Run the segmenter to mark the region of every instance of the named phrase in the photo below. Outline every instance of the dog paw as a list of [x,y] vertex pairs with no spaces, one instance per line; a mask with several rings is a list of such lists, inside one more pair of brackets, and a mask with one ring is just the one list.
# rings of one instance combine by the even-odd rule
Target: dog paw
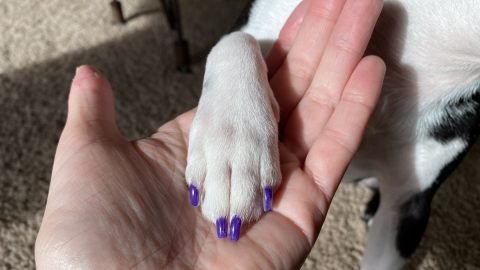
[[242,224],[257,220],[263,212],[271,210],[273,193],[281,179],[278,148],[278,132],[277,121],[278,109],[271,106],[276,103],[271,92],[267,77],[267,71],[257,43],[252,37],[243,33],[234,33],[223,38],[212,50],[208,58],[202,95],[195,118],[190,129],[186,176],[192,205],[200,205],[203,215],[217,226],[217,235],[221,238],[227,236],[228,224],[230,223],[230,239],[238,240]]

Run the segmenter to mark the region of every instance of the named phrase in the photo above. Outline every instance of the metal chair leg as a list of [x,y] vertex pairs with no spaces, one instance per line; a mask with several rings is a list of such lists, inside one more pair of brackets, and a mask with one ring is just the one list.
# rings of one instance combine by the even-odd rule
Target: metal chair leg
[[124,24],[126,21],[123,14],[121,3],[117,0],[114,0],[110,2],[111,11],[112,13],[112,17],[113,23],[119,23]]
[[191,62],[190,61],[189,47],[188,42],[184,39],[183,35],[183,31],[181,23],[180,10],[177,0],[160,0],[163,7],[170,27],[176,34],[176,39],[174,43],[176,64],[177,70],[187,73],[191,71],[190,66]]
[[[183,31],[181,23],[180,10],[177,0],[159,0],[162,6],[171,30],[175,32],[176,38],[174,44],[174,50],[177,70],[182,72],[187,73],[191,71],[190,66],[191,63],[189,50],[189,46],[188,42],[184,39],[183,35]],[[112,14],[112,18],[114,23],[119,23],[123,24],[127,21],[123,13],[121,2],[118,0],[111,0],[110,5]]]

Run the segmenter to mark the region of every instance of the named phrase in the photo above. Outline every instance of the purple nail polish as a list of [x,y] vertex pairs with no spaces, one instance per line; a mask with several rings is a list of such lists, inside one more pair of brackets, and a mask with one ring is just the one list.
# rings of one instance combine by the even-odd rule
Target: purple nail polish
[[272,203],[273,191],[271,187],[269,186],[268,186],[264,188],[264,205],[263,203],[264,212],[268,212],[272,210]]
[[192,184],[189,187],[189,193],[190,201],[193,206],[197,206],[199,201],[199,193],[197,188]]
[[236,241],[239,239],[240,233],[241,224],[241,220],[238,216],[234,216],[231,221],[230,226],[230,240]]
[[221,217],[216,220],[217,234],[218,238],[225,238],[227,235],[227,231],[228,225],[226,217]]

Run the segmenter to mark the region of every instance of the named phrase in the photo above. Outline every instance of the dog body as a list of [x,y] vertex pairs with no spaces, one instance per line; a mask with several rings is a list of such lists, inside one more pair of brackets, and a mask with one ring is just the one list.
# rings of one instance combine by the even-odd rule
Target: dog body
[[[364,180],[377,191],[368,207],[369,223],[368,241],[361,269],[399,269],[416,248],[427,225],[432,197],[439,186],[457,165],[479,133],[480,85],[480,0],[445,1],[425,0],[386,0],[366,54],[376,54],[386,62],[387,70],[381,98],[367,128],[361,145],[344,177],[344,181]],[[279,185],[281,179],[277,143],[278,106],[268,84],[267,71],[263,57],[277,38],[281,28],[300,0],[256,0],[252,7],[248,23],[239,31],[225,36],[212,50],[208,58],[202,95],[197,114],[191,129],[186,175],[188,183],[202,189],[202,213],[213,222],[220,217],[240,216],[244,221],[253,221],[262,214],[262,187]]]

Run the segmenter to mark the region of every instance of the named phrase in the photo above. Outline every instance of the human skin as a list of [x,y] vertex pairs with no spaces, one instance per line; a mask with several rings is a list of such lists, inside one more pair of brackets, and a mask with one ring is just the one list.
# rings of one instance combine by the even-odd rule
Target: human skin
[[242,229],[241,237],[237,242],[217,238],[214,225],[202,217],[200,210],[190,205],[184,177],[189,129],[195,110],[184,113],[161,127],[150,137],[130,142],[120,136],[115,123],[113,92],[108,81],[100,72],[89,66],[82,66],[78,68],[70,90],[67,122],[59,141],[54,163],[46,208],[35,246],[35,256],[38,269],[118,269],[130,268],[147,269],[171,268],[192,269],[291,269],[300,267],[313,246],[320,230],[329,206],[341,178],[360,142],[362,133],[378,98],[385,70],[382,60],[374,56],[362,56],[382,6],[381,0],[358,1],[354,0],[312,0],[303,2],[289,18],[267,60],[271,85],[279,102],[282,113],[279,143],[283,180],[273,199],[273,210],[264,215],[259,221]]

